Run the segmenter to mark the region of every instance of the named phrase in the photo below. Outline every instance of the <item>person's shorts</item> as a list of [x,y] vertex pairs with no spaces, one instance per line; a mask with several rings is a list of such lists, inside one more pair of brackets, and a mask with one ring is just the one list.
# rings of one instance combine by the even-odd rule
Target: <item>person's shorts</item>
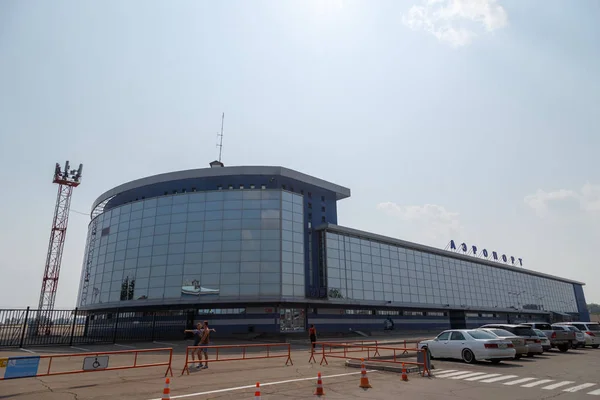
[[207,344],[201,344],[197,346],[201,347],[197,350],[199,351],[203,351],[201,352],[207,353],[207,350],[209,349],[205,348],[209,345]]

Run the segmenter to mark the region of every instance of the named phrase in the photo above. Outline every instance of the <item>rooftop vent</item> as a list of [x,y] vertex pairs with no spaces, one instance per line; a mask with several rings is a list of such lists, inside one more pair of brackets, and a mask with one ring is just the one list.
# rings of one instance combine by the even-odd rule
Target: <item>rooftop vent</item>
[[209,164],[211,168],[220,167],[224,167],[224,164],[221,162],[216,160],[214,161]]

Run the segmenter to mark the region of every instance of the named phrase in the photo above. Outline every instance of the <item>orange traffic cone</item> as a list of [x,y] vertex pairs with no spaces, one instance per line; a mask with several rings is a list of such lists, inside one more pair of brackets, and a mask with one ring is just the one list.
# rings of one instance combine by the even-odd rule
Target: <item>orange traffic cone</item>
[[407,371],[404,362],[402,365],[402,378],[401,376],[402,381],[408,381]]
[[169,388],[170,383],[170,379],[168,378],[166,378],[165,385],[163,392],[163,394],[161,400],[170,400],[170,386]]
[[322,380],[320,371],[318,373],[317,386],[314,395],[320,396],[325,395],[323,388]]
[[367,375],[366,369],[364,363],[364,359],[361,359],[361,374],[360,383],[359,387],[365,389],[372,388],[372,387],[369,382]]
[[260,383],[258,382],[256,383],[255,400],[260,400],[261,398],[260,387]]

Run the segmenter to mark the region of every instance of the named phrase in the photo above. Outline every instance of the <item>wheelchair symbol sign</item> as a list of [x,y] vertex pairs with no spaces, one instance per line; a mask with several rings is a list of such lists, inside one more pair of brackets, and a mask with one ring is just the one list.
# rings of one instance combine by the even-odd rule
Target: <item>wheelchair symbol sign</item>
[[109,356],[96,356],[92,357],[85,357],[83,364],[83,370],[87,371],[94,370],[102,370],[108,368],[109,360]]

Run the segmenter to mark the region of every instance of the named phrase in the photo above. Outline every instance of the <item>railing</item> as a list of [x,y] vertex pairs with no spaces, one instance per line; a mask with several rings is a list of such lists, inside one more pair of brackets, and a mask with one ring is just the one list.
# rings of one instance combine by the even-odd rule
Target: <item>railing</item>
[[[188,346],[186,350],[186,355],[185,364],[181,374],[187,373],[189,376],[189,369],[187,365],[198,362],[205,362],[210,363],[214,362],[233,361],[264,359],[277,358],[286,358],[286,367],[288,364],[293,365],[291,357],[291,345],[288,343],[277,343],[275,344],[253,344],[231,345],[209,346]],[[190,353],[199,350],[200,354],[204,350],[215,350],[214,357],[207,360],[190,360]],[[232,357],[228,357],[224,358],[222,350],[226,350],[228,349],[241,350],[241,354],[237,353]],[[266,349],[266,354],[260,354],[256,355],[252,353],[248,354],[248,349]],[[282,352],[272,352],[273,348],[279,348],[285,350]]]
[[[71,346],[80,344],[113,343],[131,340],[145,341],[181,339],[188,323],[187,316],[184,312],[175,310],[139,313],[128,313],[119,311],[98,313],[82,311],[77,309],[69,310],[55,310],[42,312],[28,307],[27,309],[6,309],[0,310],[0,347],[19,347],[59,345]],[[41,329],[43,326],[50,329]]]
[[[337,353],[360,352],[365,351],[365,348],[371,346],[375,345],[375,351],[374,356],[378,356],[380,354],[377,350],[378,344],[379,344],[377,340],[350,340],[346,341],[337,341],[315,342],[315,347],[322,345],[327,345],[328,354],[333,353]],[[314,362],[316,363],[316,360],[314,356],[315,350],[311,347],[311,354],[308,361],[309,363]],[[357,346],[351,350],[347,350],[344,346],[349,344]],[[342,350],[336,351],[337,348],[343,349]]]
[[[406,348],[404,349],[409,348],[408,344],[415,344],[415,348],[418,343],[419,343],[426,340],[430,340],[434,338],[423,338],[421,339],[417,339],[403,340],[403,347]],[[403,354],[407,354],[408,353],[408,349],[403,352]]]
[[[165,376],[170,373],[173,377],[172,368],[173,348],[158,348],[156,349],[142,349],[102,352],[75,353],[13,357],[0,360],[5,371],[4,375],[0,380],[31,377],[39,377],[85,373],[138,368],[144,368],[166,366]],[[140,354],[154,353],[164,353],[168,351],[168,360],[160,362],[140,362],[139,359]],[[81,369],[72,369],[64,363],[60,363],[59,360],[74,357],[83,357],[83,365]],[[126,363],[121,363],[115,366],[109,366],[109,358],[112,356],[119,357],[117,356],[133,355],[133,361]],[[40,363],[45,363],[47,359],[47,366],[40,366]],[[57,371],[56,369],[57,363],[59,366]]]
[[[320,342],[322,359],[319,365],[328,365],[327,358],[339,358],[349,360],[361,360],[380,363],[386,363],[417,366],[423,370],[423,377],[426,373],[431,377],[427,355],[427,349],[399,347],[352,345],[353,344],[344,345],[332,343]],[[344,348],[342,352],[329,352],[325,350],[332,346]],[[417,356],[417,361],[407,361],[406,354],[412,352]],[[363,352],[367,352],[366,356],[354,356],[348,353],[356,353],[358,349],[362,349]],[[389,353],[381,357],[379,351]],[[418,361],[419,357],[423,361]]]

